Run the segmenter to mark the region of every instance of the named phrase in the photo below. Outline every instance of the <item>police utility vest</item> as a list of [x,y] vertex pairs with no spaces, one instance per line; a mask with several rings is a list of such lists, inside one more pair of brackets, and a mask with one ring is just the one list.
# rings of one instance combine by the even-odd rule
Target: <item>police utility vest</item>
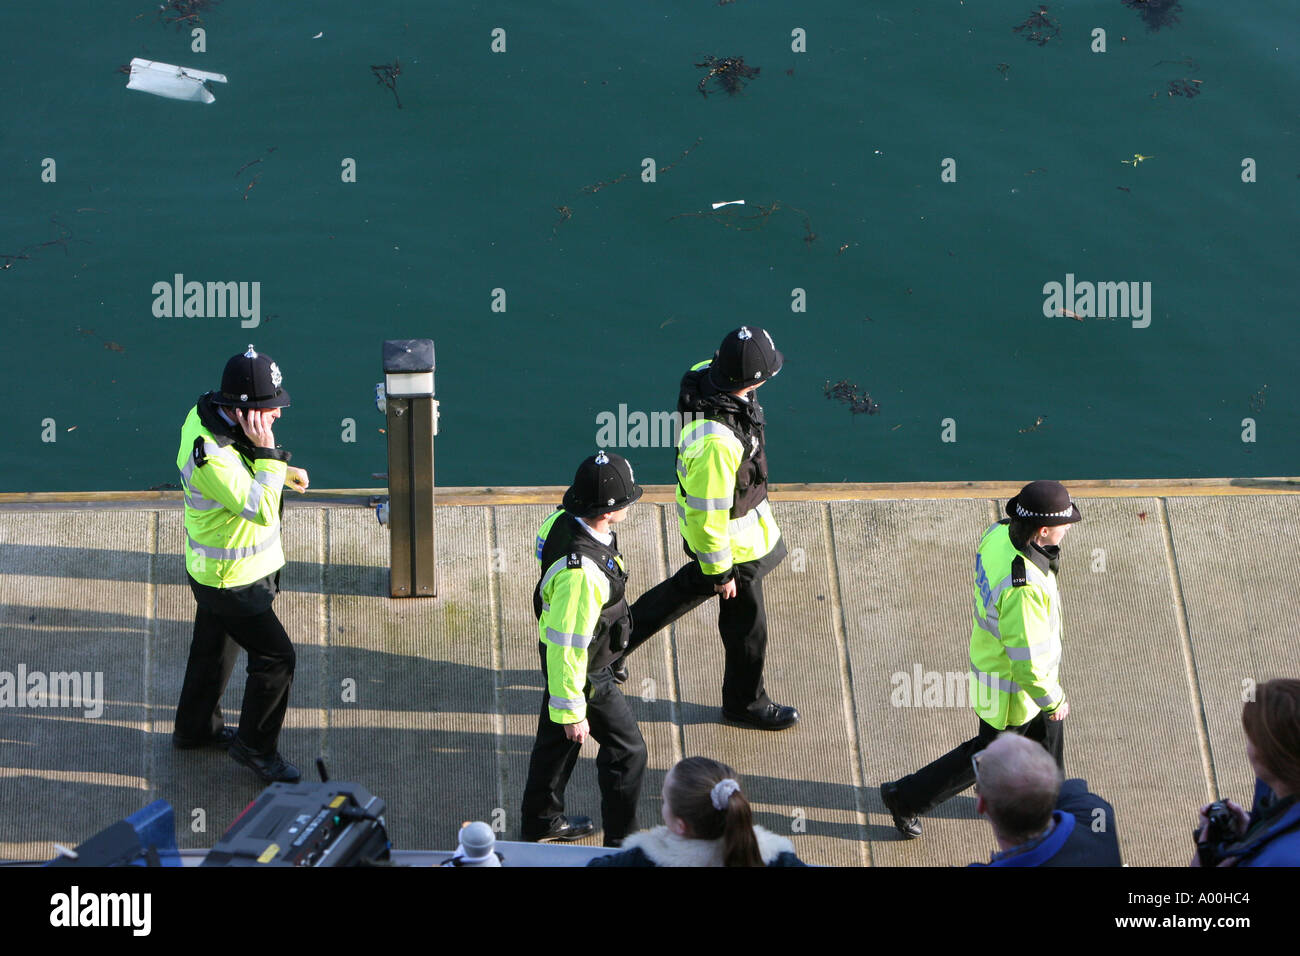
[[580,569],[603,575],[608,584],[608,596],[603,605],[587,651],[587,670],[591,672],[608,666],[626,646],[632,630],[632,619],[625,595],[628,574],[621,555],[618,551],[616,535],[610,545],[604,545],[588,534],[571,514],[559,509],[550,516],[539,529],[536,545],[536,555],[540,563],[541,573],[533,595],[534,612],[539,621],[550,608],[543,600],[544,587],[555,574],[563,570]]
[[1054,712],[1066,699],[1057,677],[1062,652],[1060,600],[1055,573],[1035,562],[1048,563],[1041,555],[1028,558],[1011,544],[1008,518],[985,531],[976,556],[973,623],[970,644],[972,706],[984,722],[999,730],[1026,724],[1041,711]]

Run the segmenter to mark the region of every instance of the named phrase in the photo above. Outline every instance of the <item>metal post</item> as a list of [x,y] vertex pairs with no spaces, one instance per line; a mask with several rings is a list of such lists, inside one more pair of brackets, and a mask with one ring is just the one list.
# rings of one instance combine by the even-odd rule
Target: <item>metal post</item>
[[391,597],[436,596],[433,441],[437,431],[438,404],[434,397],[434,342],[428,339],[386,340],[383,345],[386,405],[389,497],[388,524],[391,532],[390,591]]

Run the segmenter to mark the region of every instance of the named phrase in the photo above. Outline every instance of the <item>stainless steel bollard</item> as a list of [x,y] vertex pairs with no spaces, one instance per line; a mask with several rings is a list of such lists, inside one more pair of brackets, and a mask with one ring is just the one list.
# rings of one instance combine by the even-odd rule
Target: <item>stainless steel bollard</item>
[[438,403],[434,398],[434,342],[428,339],[386,340],[383,345],[386,406],[389,498],[388,521],[390,532],[390,596],[395,597],[436,596],[436,560],[434,522],[434,437],[437,433]]

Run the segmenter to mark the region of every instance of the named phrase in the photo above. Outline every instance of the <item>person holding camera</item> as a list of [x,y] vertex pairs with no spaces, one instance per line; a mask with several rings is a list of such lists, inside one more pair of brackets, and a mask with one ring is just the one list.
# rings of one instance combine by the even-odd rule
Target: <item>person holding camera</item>
[[1300,866],[1300,679],[1277,679],[1258,685],[1254,698],[1243,705],[1242,721],[1246,739],[1246,755],[1256,775],[1255,796],[1250,814],[1232,800],[1214,802],[1201,809],[1201,825],[1196,833],[1197,851],[1191,866]]

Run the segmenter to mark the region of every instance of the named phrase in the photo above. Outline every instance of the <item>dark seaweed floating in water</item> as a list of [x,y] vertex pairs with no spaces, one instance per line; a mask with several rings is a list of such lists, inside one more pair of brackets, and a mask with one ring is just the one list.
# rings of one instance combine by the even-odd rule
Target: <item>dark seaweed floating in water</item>
[[1151,31],[1157,31],[1164,26],[1172,26],[1180,22],[1178,15],[1181,11],[1181,3],[1176,0],[1121,0],[1125,6],[1136,11]]
[[392,91],[396,100],[397,108],[402,108],[396,88],[396,81],[401,72],[400,60],[395,60],[392,64],[376,65],[371,65],[370,68],[377,79],[378,83],[386,87]]
[[1169,96],[1181,96],[1189,98],[1193,98],[1201,93],[1200,87],[1202,80],[1190,80],[1186,78],[1177,80],[1170,80],[1167,92]]
[[733,95],[742,90],[745,82],[759,75],[761,68],[747,66],[742,57],[728,57],[720,59],[712,56],[706,56],[705,62],[693,64],[698,68],[708,68],[709,72],[701,79],[697,87],[703,96],[708,96],[707,84],[710,78],[715,78],[724,90]]
[[879,410],[879,405],[871,400],[870,395],[864,392],[860,392],[858,386],[845,380],[841,380],[833,384],[828,381],[825,385],[825,396],[829,399],[836,399],[849,405],[851,411],[854,415],[865,413],[874,416]]
[[188,26],[200,25],[202,21],[199,15],[221,0],[168,0],[159,7],[159,20],[166,24],[175,24],[178,30]]
[[61,234],[55,238],[43,242],[25,245],[13,254],[0,254],[0,271],[9,270],[16,261],[32,259],[28,252],[54,246],[62,248],[66,255],[70,255],[68,247],[70,242],[89,242],[89,240],[79,240],[74,238],[72,232],[56,218],[52,216],[49,221]]
[[1252,396],[1249,403],[1251,412],[1257,414],[1263,410],[1265,404],[1268,385],[1265,385]]
[[1013,32],[1029,31],[1024,35],[1028,41],[1037,42],[1040,47],[1046,45],[1049,40],[1060,36],[1060,26],[1047,15],[1047,5],[1040,5],[1039,10],[1031,15],[1020,25],[1013,28]]

